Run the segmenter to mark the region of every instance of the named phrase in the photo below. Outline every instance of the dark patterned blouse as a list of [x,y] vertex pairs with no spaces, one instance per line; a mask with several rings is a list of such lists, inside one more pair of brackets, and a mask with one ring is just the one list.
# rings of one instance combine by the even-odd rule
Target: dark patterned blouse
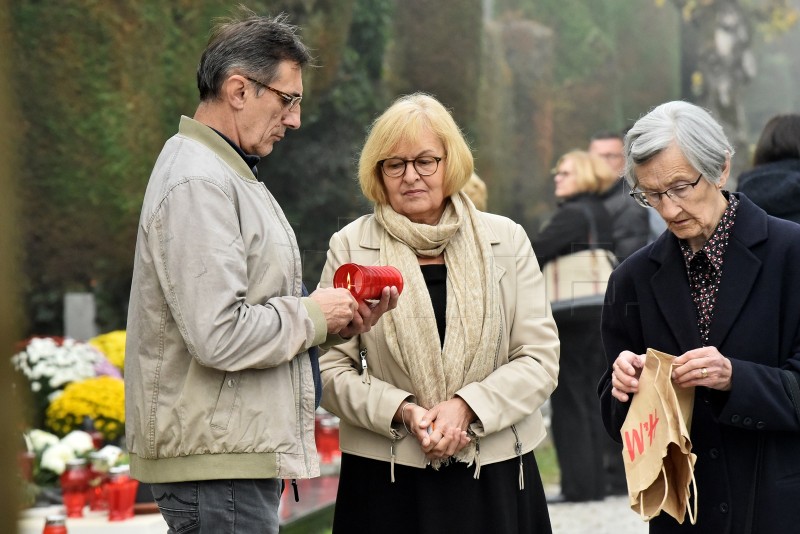
[[708,343],[709,332],[722,273],[724,254],[727,248],[730,232],[734,224],[736,212],[739,202],[737,198],[726,191],[722,191],[729,203],[721,219],[712,235],[699,251],[693,253],[689,243],[684,240],[680,240],[680,244],[688,274],[691,294],[697,311],[698,325],[702,342],[704,346]]

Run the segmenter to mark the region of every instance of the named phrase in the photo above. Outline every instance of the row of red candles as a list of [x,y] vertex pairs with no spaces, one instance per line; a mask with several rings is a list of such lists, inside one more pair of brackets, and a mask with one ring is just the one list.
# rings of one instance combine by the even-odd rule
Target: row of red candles
[[60,479],[63,500],[67,517],[74,518],[83,517],[84,508],[88,505],[91,511],[108,511],[109,521],[119,521],[131,518],[134,514],[134,507],[138,485],[138,481],[129,477],[129,470],[127,466],[112,467],[108,470],[102,457],[93,455],[92,463],[88,465],[85,459],[70,460]]

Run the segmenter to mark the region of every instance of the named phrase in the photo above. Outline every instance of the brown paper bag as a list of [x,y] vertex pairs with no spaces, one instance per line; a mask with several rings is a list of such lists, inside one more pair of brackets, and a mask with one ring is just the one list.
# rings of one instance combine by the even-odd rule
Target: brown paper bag
[[[691,524],[696,524],[697,506],[697,486],[693,476],[696,457],[691,451],[692,446],[689,434],[694,400],[694,388],[674,388],[671,379],[673,356],[648,348],[646,355],[645,365],[639,380],[639,391],[634,396],[627,416],[621,429],[624,462],[631,508],[640,514],[643,520],[648,521],[659,514],[662,510],[682,524],[688,512]],[[694,485],[693,494],[689,485]],[[689,503],[693,496],[694,504]]]

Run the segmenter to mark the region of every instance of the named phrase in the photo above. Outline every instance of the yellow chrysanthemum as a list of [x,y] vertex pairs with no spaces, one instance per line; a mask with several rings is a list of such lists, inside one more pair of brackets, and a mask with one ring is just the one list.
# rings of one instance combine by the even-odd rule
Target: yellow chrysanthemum
[[114,441],[123,433],[125,420],[124,407],[124,384],[122,379],[108,376],[100,376],[73,383],[67,386],[61,395],[54,400],[47,409],[46,416],[46,426],[56,434],[62,436],[75,429],[80,429],[86,416],[94,421],[95,428],[104,434],[106,440]]
[[113,365],[122,371],[124,366],[126,335],[126,330],[116,330],[95,337],[89,340],[90,344],[100,350]]

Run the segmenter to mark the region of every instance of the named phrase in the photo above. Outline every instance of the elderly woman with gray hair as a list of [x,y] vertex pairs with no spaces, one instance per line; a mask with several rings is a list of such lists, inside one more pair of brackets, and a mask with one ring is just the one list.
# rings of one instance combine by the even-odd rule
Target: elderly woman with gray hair
[[626,177],[632,189],[631,195],[642,207],[656,210],[670,230],[623,262],[611,276],[602,319],[603,342],[609,366],[599,386],[603,419],[609,433],[617,440],[631,401],[637,393],[646,350],[650,347],[676,356],[672,378],[676,388],[696,388],[691,430],[699,506],[697,525],[681,524],[663,513],[650,521],[650,533],[697,532],[720,534],[797,532],[800,514],[800,423],[792,393],[800,368],[800,277],[795,274],[800,260],[800,226],[769,216],[744,196],[723,190],[730,174],[733,151],[720,125],[703,109],[685,102],[668,102],[647,113],[628,132],[625,143]]

